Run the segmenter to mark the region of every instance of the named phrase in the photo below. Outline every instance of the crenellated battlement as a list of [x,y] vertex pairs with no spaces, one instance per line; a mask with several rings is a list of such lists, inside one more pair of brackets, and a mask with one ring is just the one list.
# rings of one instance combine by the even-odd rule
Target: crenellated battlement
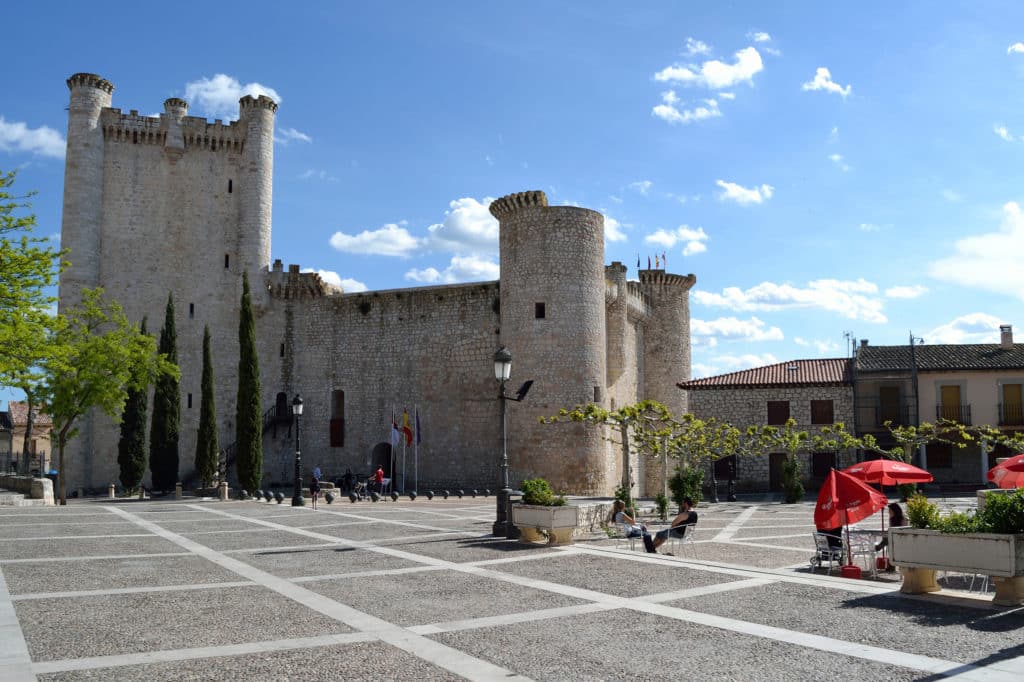
[[663,270],[649,270],[639,270],[640,283],[644,285],[683,287],[685,290],[689,290],[696,282],[696,277],[694,274],[682,275],[677,275],[668,273]]
[[76,73],[66,80],[69,89],[76,87],[92,87],[102,90],[108,94],[112,94],[114,87],[112,83],[96,74],[88,73]]
[[544,207],[548,206],[547,198],[544,192],[539,190],[535,190],[516,193],[507,195],[493,201],[490,205],[489,210],[492,215],[500,221],[524,208],[532,206],[539,206]]
[[265,95],[260,95],[256,97],[247,95],[240,98],[239,103],[240,112],[249,109],[267,109],[273,113],[277,111],[278,105],[273,99]]
[[[164,113],[157,117],[140,115],[136,109],[125,114],[118,108],[105,108],[101,115],[101,124],[105,140],[138,144],[166,144],[169,126],[174,119],[172,114]],[[184,116],[180,124],[184,148],[208,149],[212,151],[231,151],[238,152],[243,151],[247,127],[236,120],[225,125],[219,118],[212,122],[202,117]],[[187,102],[179,99],[170,99],[164,104],[187,108]]]
[[186,100],[179,98],[169,98],[164,101],[165,110],[179,109],[187,111],[190,106]]
[[338,293],[337,287],[326,284],[317,272],[301,272],[298,264],[289,264],[287,273],[284,272],[282,260],[278,259],[274,262],[268,277],[268,287],[271,298],[283,300],[310,300]]

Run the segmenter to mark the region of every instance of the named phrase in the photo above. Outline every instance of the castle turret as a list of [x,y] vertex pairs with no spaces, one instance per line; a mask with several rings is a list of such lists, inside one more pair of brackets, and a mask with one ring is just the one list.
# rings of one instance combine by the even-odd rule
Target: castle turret
[[167,131],[164,145],[165,151],[174,162],[183,154],[185,147],[182,126],[182,122],[187,113],[189,104],[184,100],[179,98],[170,98],[164,101],[164,125]]
[[61,275],[59,289],[61,310],[80,301],[82,288],[99,286],[102,211],[104,138],[100,120],[101,109],[110,106],[114,85],[96,74],[78,73],[71,76],[67,81],[70,92],[61,235],[61,247],[68,250],[68,266]]
[[[254,277],[258,272],[267,268],[270,264],[272,204],[273,136],[277,104],[267,95],[241,97],[239,103],[241,120],[247,127],[243,156],[243,168],[240,183],[238,258],[239,272],[247,271],[254,282],[259,282]],[[260,302],[260,297],[255,295],[262,287],[256,286],[254,290],[254,304]]]
[[677,415],[689,411],[686,393],[678,389],[676,383],[690,379],[691,356],[690,341],[689,291],[696,282],[695,275],[689,274],[685,276],[669,274],[661,270],[640,270],[639,275],[642,288],[651,305],[652,315],[645,325],[644,348],[644,397],[664,403]]
[[531,191],[506,196],[491,203],[490,211],[500,222],[500,343],[513,354],[511,390],[527,379],[536,381],[526,401],[508,406],[510,475],[515,485],[526,477],[543,476],[557,489],[582,494],[607,494],[614,485],[606,476],[606,446],[600,429],[580,424],[539,425],[537,417],[554,415],[559,410],[590,402],[606,405],[604,218],[600,213],[587,209],[567,206],[550,207],[543,192]]

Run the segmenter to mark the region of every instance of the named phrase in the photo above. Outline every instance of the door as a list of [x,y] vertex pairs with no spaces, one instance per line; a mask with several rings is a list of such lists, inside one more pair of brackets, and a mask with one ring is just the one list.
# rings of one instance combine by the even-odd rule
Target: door
[[771,453],[769,456],[769,488],[771,492],[783,491],[783,468],[786,458],[786,453]]
[[900,412],[900,388],[897,386],[883,386],[879,388],[879,398],[878,425],[884,425],[886,421],[890,421],[895,425],[903,425]]
[[966,423],[961,414],[960,385],[942,385],[940,391],[941,400],[940,411],[940,418]]

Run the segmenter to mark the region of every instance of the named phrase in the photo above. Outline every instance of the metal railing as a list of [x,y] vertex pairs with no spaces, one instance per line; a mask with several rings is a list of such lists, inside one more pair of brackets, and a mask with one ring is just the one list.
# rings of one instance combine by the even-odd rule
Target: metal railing
[[1020,403],[999,403],[998,407],[999,413],[999,426],[1016,425],[1024,425],[1024,406]]
[[938,404],[936,407],[936,419],[942,419],[954,421],[966,425],[971,425],[971,408],[970,404]]

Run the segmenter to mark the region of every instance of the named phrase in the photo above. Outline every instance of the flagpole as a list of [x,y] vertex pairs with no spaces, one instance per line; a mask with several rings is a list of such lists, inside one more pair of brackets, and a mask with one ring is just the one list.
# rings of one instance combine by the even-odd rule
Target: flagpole
[[401,492],[404,494],[406,490],[406,452],[407,446],[405,437],[403,438],[402,457],[402,487]]
[[418,447],[420,435],[419,428],[418,405],[414,405],[415,432],[414,443],[414,490],[418,492]]

